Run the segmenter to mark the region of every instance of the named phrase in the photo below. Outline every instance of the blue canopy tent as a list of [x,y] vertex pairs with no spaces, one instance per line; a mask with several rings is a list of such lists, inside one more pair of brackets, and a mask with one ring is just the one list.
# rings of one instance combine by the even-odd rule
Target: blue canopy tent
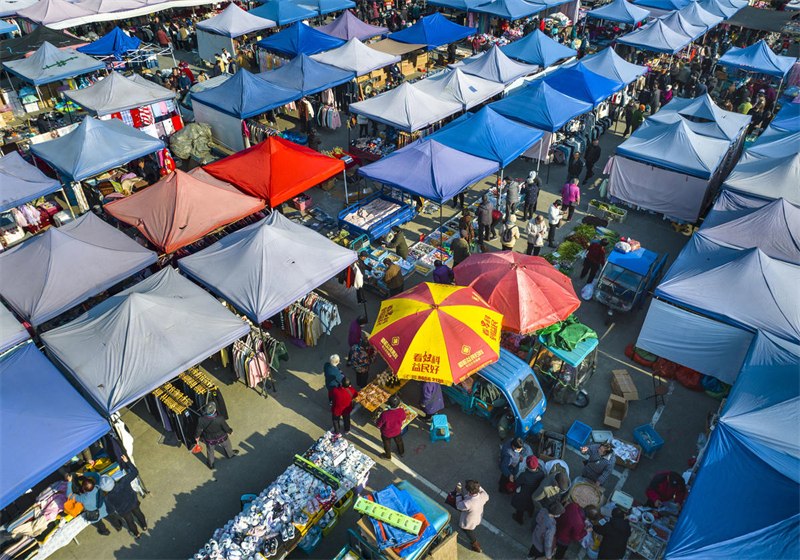
[[219,86],[192,95],[193,106],[199,103],[240,119],[244,119],[258,115],[302,97],[301,91],[289,89],[270,83],[244,69],[240,69],[233,76]]
[[250,14],[275,22],[280,26],[286,25],[303,20],[313,18],[317,16],[317,11],[309,9],[288,0],[270,0],[257,7],[249,11]]
[[31,153],[44,160],[70,181],[80,181],[164,148],[164,142],[130,126],[117,119],[102,120],[86,117],[78,127],[66,135],[31,147]]
[[676,97],[667,105],[646,120],[648,126],[652,123],[670,123],[675,122],[676,118],[682,118],[695,133],[705,136],[727,140],[731,143],[737,142],[743,134],[750,122],[751,117],[737,112],[727,111],[718,106],[708,94],[693,98],[682,98]]
[[274,70],[258,74],[261,78],[270,83],[291,90],[299,90],[303,97],[347,82],[355,78],[355,73],[315,61],[304,54],[300,54],[288,63]]
[[510,59],[496,44],[490,50],[468,58],[452,66],[459,68],[462,72],[506,85],[521,77],[534,73],[538,69],[536,66],[520,63]]
[[420,18],[416,23],[409,27],[389,35],[390,39],[401,43],[425,45],[430,50],[440,46],[455,42],[474,34],[477,31],[473,28],[456,24],[437,12],[431,15]]
[[26,344],[0,357],[0,425],[0,439],[3,443],[3,453],[0,459],[0,508],[5,508],[29,489],[53,473],[71,458],[94,443],[111,429],[109,424],[70,384],[64,377],[33,344]]
[[581,62],[585,68],[594,73],[615,81],[628,84],[634,81],[647,72],[647,67],[638,65],[628,62],[621,57],[610,47],[608,47],[592,55],[582,58]]
[[[800,390],[797,373],[800,349],[760,332],[751,347],[749,356],[727,400],[719,421],[711,436],[693,485],[668,544],[666,559],[706,558],[710,559],[749,558],[793,559],[800,557],[800,515],[797,505],[800,501],[800,446],[796,438],[800,407]],[[747,515],[742,515],[742,505],[746,505]]]
[[466,113],[429,138],[449,147],[472,155],[497,162],[500,167],[505,167],[517,158],[542,138],[543,132],[503,117],[489,107],[485,107],[476,113]]
[[90,44],[79,47],[75,50],[82,53],[93,56],[109,56],[113,55],[119,61],[126,52],[137,50],[142,42],[139,38],[130,36],[125,33],[118,27],[114,27],[110,32]]
[[543,79],[549,86],[562,93],[591,104],[595,107],[619,90],[623,89],[626,84],[600,75],[592,71],[581,62],[562,68]]
[[645,8],[651,8],[665,12],[669,12],[681,9],[689,4],[693,0],[634,0],[633,3],[638,6]]
[[89,212],[74,221],[57,228],[51,228],[16,247],[0,254],[0,295],[22,317],[36,327],[57,316],[156,262],[157,254],[145,248],[120,231]]
[[48,42],[44,42],[30,57],[3,62],[3,67],[10,73],[37,86],[105,69],[104,63],[90,56],[71,49],[60,50]]
[[230,38],[239,37],[243,35],[268,28],[275,27],[276,22],[257,16],[245,11],[235,4],[231,3],[217,15],[199,22],[196,25],[196,29]]
[[327,281],[356,261],[356,253],[337,244],[311,229],[287,219],[278,212],[272,212],[268,217],[233,233],[201,251],[180,260],[179,267],[186,274],[222,297],[254,322],[260,324]]
[[4,353],[8,350],[22,342],[29,339],[30,335],[26,329],[17,319],[10,310],[7,309],[4,305],[0,304],[0,354]]
[[793,204],[800,204],[800,153],[796,153],[777,157],[764,157],[745,152],[730,175],[725,180],[723,187],[727,190],[753,197],[772,199],[782,198]]
[[732,220],[746,215],[769,203],[769,199],[760,198],[749,194],[743,194],[732,191],[728,189],[723,189],[719,194],[712,208],[704,220],[701,229],[725,223]]
[[0,159],[0,212],[4,212],[27,202],[57,191],[62,188],[60,182],[47,176],[34,166],[23,159],[19,152],[14,151]]
[[413,143],[373,163],[359,169],[360,174],[374,181],[395,187],[441,204],[460,193],[471,185],[499,170],[497,163],[450,148],[432,139],[425,139]]
[[334,12],[356,8],[356,3],[351,0],[294,0],[299,6],[316,12],[320,15],[325,15]]
[[704,26],[708,29],[713,28],[725,19],[721,16],[715,15],[705,9],[697,2],[693,1],[678,12],[691,24],[699,26]]
[[430,0],[426,4],[449,8],[462,11],[468,11],[484,1],[482,0]]
[[479,13],[484,13],[510,21],[514,21],[523,18],[528,17],[548,8],[545,4],[530,2],[523,0],[492,0],[478,5],[469,9],[469,11]]
[[377,36],[381,36],[388,33],[388,28],[379,26],[374,26],[364,22],[357,18],[350,10],[346,10],[335,20],[331,23],[315,28],[318,30],[329,35],[346,41],[355,38],[363,41]]
[[613,1],[600,7],[587,12],[586,16],[592,18],[623,23],[631,25],[635,25],[650,16],[650,11],[641,7],[637,6],[626,0],[613,0]]
[[800,131],[794,132],[781,132],[775,129],[768,128],[746,151],[747,154],[760,156],[766,158],[778,158],[796,154],[800,145]]
[[797,60],[793,57],[777,55],[770,49],[766,42],[762,39],[756,43],[744,48],[732,47],[717,61],[719,65],[751,72],[784,78]]
[[721,17],[726,20],[729,19],[737,13],[743,6],[739,5],[734,6],[727,2],[723,2],[719,0],[698,0],[698,5],[711,14]]
[[533,127],[550,132],[557,131],[573,118],[592,110],[592,105],[564,94],[549,86],[544,80],[537,80],[519,89],[512,95],[489,105],[495,112]]
[[336,48],[344,45],[345,41],[317,30],[303,23],[296,23],[278,33],[262,39],[257,42],[258,46],[268,51],[291,58],[299,54],[311,55]]
[[502,52],[509,57],[529,64],[533,64],[545,68],[550,66],[561,60],[576,56],[576,51],[554,40],[538,29],[522,38],[500,48]]
[[694,40],[698,38],[707,32],[708,26],[695,24],[684,17],[680,11],[675,11],[658,18],[674,31],[687,36]]
[[791,133],[800,131],[800,103],[785,103],[773,118],[769,126],[779,132],[787,132]]
[[663,20],[657,19],[651,23],[643,27],[625,35],[617,39],[619,43],[627,45],[643,50],[673,54],[678,52],[692,42],[692,38],[672,30]]

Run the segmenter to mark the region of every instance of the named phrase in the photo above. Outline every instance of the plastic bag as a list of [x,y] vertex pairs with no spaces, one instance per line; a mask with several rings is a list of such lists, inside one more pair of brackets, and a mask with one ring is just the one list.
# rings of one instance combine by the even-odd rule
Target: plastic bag
[[620,241],[615,244],[614,249],[615,250],[622,253],[627,253],[631,252],[631,246],[628,242]]
[[594,282],[593,282],[584,286],[581,291],[581,298],[587,301],[592,299],[595,287]]

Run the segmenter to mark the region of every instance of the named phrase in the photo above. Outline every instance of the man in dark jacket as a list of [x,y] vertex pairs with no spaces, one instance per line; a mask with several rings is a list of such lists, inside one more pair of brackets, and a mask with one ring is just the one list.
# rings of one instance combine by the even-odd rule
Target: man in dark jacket
[[537,210],[539,191],[540,193],[541,182],[537,175],[537,171],[531,171],[523,187],[522,194],[524,198],[523,217],[524,220],[528,220],[532,219]]
[[592,283],[597,273],[605,262],[606,258],[605,248],[609,244],[605,238],[601,240],[592,242],[587,250],[587,254],[584,260],[580,276],[582,280],[588,273],[587,284]]
[[615,508],[612,512],[610,520],[603,525],[594,525],[594,532],[603,537],[598,552],[598,558],[605,560],[617,560],[623,558],[627,548],[627,543],[631,533],[630,523],[625,517],[624,512],[619,508]]
[[533,493],[539,486],[546,476],[544,471],[540,466],[537,457],[531,455],[526,460],[526,470],[517,478],[516,483],[517,486],[516,493],[512,495],[511,504],[515,511],[512,517],[518,524],[523,525],[525,513],[532,515],[534,510],[533,497]]
[[579,178],[585,167],[585,163],[579,151],[577,150],[573,152],[571,161],[569,162],[567,176],[568,180],[572,178]]
[[394,296],[404,291],[404,280],[400,266],[387,257],[383,262],[386,267],[383,278],[383,280],[389,291],[389,295]]
[[451,249],[453,252],[454,263],[454,267],[458,265],[466,259],[470,254],[470,248],[468,243],[463,237],[457,237],[451,244]]
[[117,515],[122,518],[133,537],[138,539],[140,535],[137,525],[144,531],[148,530],[147,521],[141,509],[138,497],[130,484],[138,477],[138,471],[124,454],[120,459],[120,467],[124,470],[125,474],[122,478],[116,481],[109,476],[103,476],[100,481],[100,488],[105,494],[104,499],[109,512]]
[[407,259],[409,251],[408,245],[404,235],[398,226],[394,226],[391,231],[394,234],[392,239],[388,241],[386,247],[395,251],[402,259]]
[[588,179],[594,175],[594,168],[601,156],[601,149],[599,145],[599,139],[595,138],[587,148],[584,157],[586,165],[586,174],[584,180],[584,184],[587,184]]
[[452,270],[440,260],[438,259],[434,261],[433,279],[435,283],[442,284],[452,284],[454,279],[454,274]]
[[195,438],[198,444],[201,440],[205,443],[207,450],[207,465],[209,469],[213,469],[215,460],[215,450],[219,449],[224,453],[227,458],[232,458],[239,454],[239,450],[233,450],[229,437],[232,432],[232,430],[223,417],[217,414],[217,408],[215,403],[211,402],[206,407],[205,415],[199,419],[195,434]]
[[484,245],[485,241],[491,238],[492,215],[494,208],[493,204],[484,193],[477,211],[477,216],[479,229],[478,232],[478,243],[482,246]]
[[506,200],[506,215],[505,219],[508,220],[508,217],[515,214],[518,205],[520,201],[520,184],[516,180],[512,181],[505,180]]

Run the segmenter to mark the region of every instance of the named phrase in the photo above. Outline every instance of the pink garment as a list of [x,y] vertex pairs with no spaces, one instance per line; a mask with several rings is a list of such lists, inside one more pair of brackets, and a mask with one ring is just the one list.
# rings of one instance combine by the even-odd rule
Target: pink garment
[[259,352],[250,359],[248,367],[248,378],[249,386],[253,387],[257,386],[259,382],[269,377],[269,365],[263,352]]
[[580,191],[578,185],[574,183],[565,183],[564,187],[563,185],[561,196],[563,205],[567,206],[572,205],[579,199],[580,195]]

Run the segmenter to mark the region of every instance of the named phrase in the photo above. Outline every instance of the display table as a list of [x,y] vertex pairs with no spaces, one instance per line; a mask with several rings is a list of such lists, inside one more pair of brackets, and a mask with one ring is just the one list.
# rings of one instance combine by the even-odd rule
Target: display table
[[61,548],[67,545],[76,538],[78,534],[90,525],[83,515],[73,518],[63,518],[58,528],[48,539],[45,543],[41,545],[35,556],[31,557],[39,560],[44,560]]
[[372,414],[383,406],[387,402],[390,397],[398,392],[407,384],[408,380],[397,380],[396,384],[389,383],[393,376],[390,370],[387,369],[379,375],[363,389],[359,393],[355,400],[359,404]]
[[361,491],[367,482],[370,469],[375,465],[374,461],[340,436],[328,432],[291,465],[271,484],[243,508],[242,512],[223,527],[215,531],[211,540],[194,555],[195,560],[241,559],[249,557],[286,558],[297,546],[309,553],[318,544],[323,531],[318,525],[323,518],[333,519],[328,526],[333,526],[338,515],[334,505],[346,499],[349,493]]

